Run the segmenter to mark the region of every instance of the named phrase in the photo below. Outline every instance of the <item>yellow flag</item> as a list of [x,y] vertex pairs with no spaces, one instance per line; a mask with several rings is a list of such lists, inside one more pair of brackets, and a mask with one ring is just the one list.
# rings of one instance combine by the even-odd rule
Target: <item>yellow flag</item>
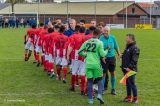
[[130,71],[126,73],[124,77],[120,80],[120,84],[121,83],[124,85],[126,85],[126,82],[127,78],[131,76],[136,74],[138,72],[132,71]]

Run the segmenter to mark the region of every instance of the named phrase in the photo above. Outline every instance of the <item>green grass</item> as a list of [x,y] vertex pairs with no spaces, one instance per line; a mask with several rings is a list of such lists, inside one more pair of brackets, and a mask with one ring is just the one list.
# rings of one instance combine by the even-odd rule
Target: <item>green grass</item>
[[[68,91],[69,87],[69,83],[65,84],[54,79],[48,78],[46,74],[41,67],[37,68],[33,63],[33,58],[28,62],[23,62],[23,55],[24,51],[23,38],[26,29],[0,29],[0,106],[88,106],[87,101],[87,97],[83,97],[79,95],[79,90],[77,90],[75,94]],[[160,30],[139,30],[129,29],[127,30],[113,30],[112,33],[116,35],[121,51],[123,51],[126,43],[125,40],[125,34],[130,33],[134,33],[136,36],[137,43],[141,51],[139,62],[139,70],[136,81],[138,86],[139,94],[139,106],[160,106],[160,82],[159,84],[160,78],[160,43]],[[121,71],[119,67],[121,62],[117,61],[117,67],[116,71],[117,73],[117,85],[116,87],[118,95],[114,96],[110,95],[110,90],[107,94],[106,93],[104,97],[106,104],[103,106],[131,106],[134,104],[128,104],[121,102],[126,95],[125,86],[119,84],[119,81],[123,76]],[[95,106],[99,106],[99,103],[95,100]]]

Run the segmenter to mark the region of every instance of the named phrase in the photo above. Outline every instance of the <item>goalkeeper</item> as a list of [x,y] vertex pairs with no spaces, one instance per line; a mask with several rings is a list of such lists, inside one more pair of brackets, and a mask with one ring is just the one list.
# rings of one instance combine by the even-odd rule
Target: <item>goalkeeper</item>
[[[93,34],[93,38],[90,38],[92,39],[86,41],[81,47],[78,52],[81,55],[85,57],[86,57],[86,76],[88,80],[88,90],[89,102],[87,103],[92,104],[94,103],[92,93],[93,81],[95,78],[98,79],[98,94],[97,99],[101,102],[99,103],[104,104],[104,101],[102,97],[103,85],[102,81],[103,71],[100,64],[100,57],[106,57],[108,50],[104,51],[103,43],[98,39],[100,34],[100,30],[96,29]],[[103,62],[105,62],[105,58],[102,58]]]

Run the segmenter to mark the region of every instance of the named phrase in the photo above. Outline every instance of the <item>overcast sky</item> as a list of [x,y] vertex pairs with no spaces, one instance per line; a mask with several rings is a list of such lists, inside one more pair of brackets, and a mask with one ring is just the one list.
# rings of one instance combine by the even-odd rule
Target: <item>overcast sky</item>
[[[131,1],[142,2],[150,2],[153,1],[151,2],[156,1],[160,1],[160,0],[128,0],[126,1]],[[95,0],[69,0],[72,1],[97,1]],[[115,1],[124,1],[126,0],[112,0]],[[107,0],[96,0],[99,1],[109,1]],[[64,0],[54,0],[57,1],[66,1]],[[0,0],[1,1],[6,1],[4,0]],[[30,1],[32,0],[27,0]]]
[[[127,0],[127,1],[136,1],[136,2],[150,2],[155,0]],[[96,0],[70,0],[70,1],[96,1]],[[125,1],[125,0],[112,0],[112,1]],[[97,0],[97,1],[109,1],[109,0]],[[61,1],[61,0],[56,0],[56,1]],[[110,1],[111,1],[111,0]]]

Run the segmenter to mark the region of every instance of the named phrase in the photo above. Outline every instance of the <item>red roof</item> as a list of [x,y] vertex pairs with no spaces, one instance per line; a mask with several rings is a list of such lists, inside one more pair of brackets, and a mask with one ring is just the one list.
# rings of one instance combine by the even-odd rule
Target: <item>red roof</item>
[[147,8],[154,7],[156,5],[149,3],[139,3],[137,4],[143,8]]

